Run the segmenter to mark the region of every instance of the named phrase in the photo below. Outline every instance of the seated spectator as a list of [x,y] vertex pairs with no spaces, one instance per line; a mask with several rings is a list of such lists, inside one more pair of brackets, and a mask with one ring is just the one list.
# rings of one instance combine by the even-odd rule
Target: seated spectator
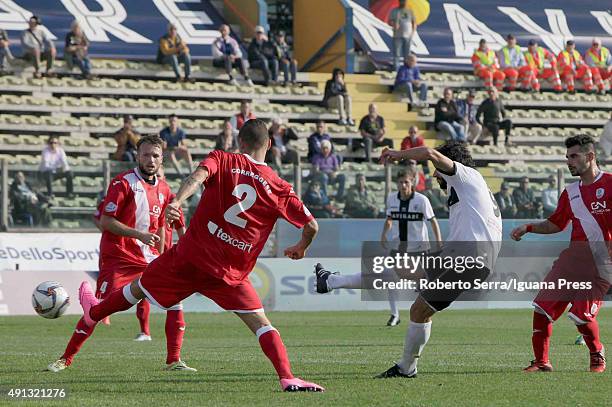
[[11,215],[14,223],[23,223],[29,226],[39,225],[48,226],[51,221],[51,213],[48,204],[48,198],[41,194],[37,194],[26,180],[24,173],[20,171],[15,174],[14,180],[9,189],[9,197],[12,207]]
[[612,153],[612,112],[611,110],[609,119],[606,123],[603,128],[602,134],[600,138],[599,146],[603,149],[605,155],[604,158],[609,158]]
[[[411,53],[405,60],[403,65],[398,68],[393,91],[406,93],[409,100],[408,110],[412,110],[412,106],[421,107],[427,107],[427,83],[422,80],[420,76],[420,71],[417,65],[417,56]],[[414,90],[416,87],[419,91],[419,100],[415,102],[414,99]]]
[[331,79],[326,82],[324,93],[323,104],[326,108],[330,109],[334,108],[339,110],[339,119],[338,124],[343,125],[347,124],[353,126],[355,123],[352,117],[352,102],[344,81],[344,73],[342,69],[338,68],[334,68]]
[[266,156],[266,162],[274,164],[279,171],[282,164],[286,164],[290,163],[296,165],[299,161],[299,153],[289,145],[291,140],[297,140],[298,138],[294,131],[290,128],[285,127],[281,118],[274,118],[269,129],[269,135],[271,139],[271,147]]
[[[489,98],[485,99],[478,108],[476,115],[476,121],[488,129],[493,138],[494,145],[498,145],[499,132],[501,128],[505,133],[505,145],[511,145],[509,139],[512,126],[512,122],[510,119],[506,119],[506,113],[502,102],[498,97],[498,91],[494,87],[488,90]],[[480,118],[484,115],[483,119]]]
[[262,26],[256,26],[255,31],[255,37],[248,46],[248,60],[251,68],[261,70],[264,77],[264,82],[265,86],[269,85],[271,81],[276,83],[278,79],[278,73],[279,65],[278,56],[276,53],[276,49],[273,44],[269,41]]
[[134,162],[136,157],[137,143],[140,138],[140,134],[133,129],[133,116],[129,115],[125,115],[123,118],[123,127],[116,132],[115,132],[113,136],[117,143],[117,147],[115,152],[112,156],[112,160],[121,161]]
[[468,142],[476,145],[482,133],[482,127],[476,120],[476,115],[478,107],[474,104],[475,96],[475,91],[470,90],[465,100],[458,100],[456,103],[458,110],[459,116],[462,117],[465,124],[465,130],[468,135]]
[[474,70],[474,75],[483,80],[485,87],[490,88],[494,86],[501,90],[502,90],[505,77],[504,72],[500,70],[499,62],[494,51],[488,47],[487,41],[483,38],[479,42],[479,48],[475,50],[471,58]]
[[219,29],[221,36],[216,39],[212,44],[213,66],[220,68],[224,68],[229,78],[230,85],[239,85],[232,74],[232,69],[237,67],[249,86],[253,86],[253,83],[249,76],[247,64],[243,57],[240,46],[236,40],[230,36],[230,27],[224,23]]
[[425,183],[426,189],[422,192],[429,200],[435,215],[439,218],[448,218],[449,214],[448,205],[447,203],[448,197],[444,191],[438,188],[434,188],[433,179],[431,177],[426,179]]
[[317,154],[321,153],[321,142],[325,140],[329,141],[332,145],[332,154],[334,151],[333,144],[330,135],[326,133],[326,124],[323,120],[319,120],[316,125],[316,131],[308,137],[308,153],[307,157],[308,161],[312,163],[312,158]]
[[368,108],[368,115],[364,116],[360,121],[359,128],[362,138],[361,146],[365,149],[365,157],[366,161],[370,161],[372,149],[378,147],[385,146],[393,149],[393,141],[390,139],[384,138],[386,131],[384,118],[378,114],[376,105],[372,102]]
[[517,210],[516,217],[520,219],[533,219],[538,218],[539,206],[536,201],[535,194],[532,188],[529,187],[529,177],[522,177],[519,188],[515,188],[512,194]]
[[502,182],[500,189],[501,190],[494,194],[494,197],[500,211],[502,219],[512,219],[516,217],[517,211],[517,207],[514,201],[513,196],[510,192],[509,186],[506,182]]
[[418,192],[422,192],[426,190],[426,178],[424,172],[418,165],[417,161],[411,159],[407,161],[407,172],[410,177],[415,180],[414,185],[414,189]]
[[321,183],[321,187],[327,196],[327,187],[329,184],[338,185],[336,200],[342,200],[344,197],[346,178],[343,173],[339,173],[341,165],[336,155],[331,153],[331,142],[325,140],[321,142],[321,153],[315,155],[312,160],[313,170],[313,178],[319,180]]
[[293,56],[292,48],[286,43],[285,31],[278,31],[275,36],[275,44],[277,48],[277,53],[280,58],[280,69],[282,70],[284,77],[283,85],[286,86],[289,82],[293,85],[296,85],[297,73],[297,68],[298,62]]
[[177,32],[177,27],[172,23],[168,23],[167,32],[164,36],[160,38],[157,56],[157,62],[161,64],[170,64],[175,74],[175,81],[180,83],[181,77],[179,63],[184,63],[184,73],[185,71],[184,81],[189,82],[195,82],[190,76],[191,74],[191,58],[188,46],[183,41]]
[[185,141],[187,136],[184,130],[179,127],[179,123],[178,116],[172,113],[169,117],[169,125],[163,129],[159,134],[160,138],[164,141],[163,151],[164,149],[164,158],[169,159],[179,175],[184,176],[180,166],[179,165],[178,160],[183,159],[187,161],[188,166],[187,175],[189,175],[193,169],[193,163],[191,155]]
[[556,209],[558,203],[559,197],[557,185],[557,177],[553,175],[549,175],[548,180],[548,187],[542,191],[542,203],[543,217],[547,218],[553,214]]
[[353,218],[376,218],[380,215],[380,210],[377,205],[374,194],[369,192],[367,188],[365,175],[360,173],[356,175],[355,184],[349,188],[345,201],[344,213]]
[[10,41],[7,34],[5,30],[0,29],[0,75],[7,74],[8,72],[5,65],[5,61],[13,59],[9,46],[10,45]]
[[219,150],[232,153],[237,153],[239,149],[236,135],[230,120],[226,119],[223,124],[223,128],[217,137],[215,146],[215,150]]
[[612,55],[607,47],[602,47],[602,41],[598,38],[592,38],[592,47],[586,51],[584,61],[589,68],[596,86],[601,94],[605,94],[606,90],[606,81],[607,81],[612,83]]
[[[407,150],[412,148],[425,146],[424,139],[418,132],[418,127],[413,125],[409,129],[409,135],[402,140],[401,146],[401,150]],[[421,164],[423,168],[423,172],[427,175],[429,172],[428,161],[421,161],[417,164]]]
[[434,122],[435,128],[443,133],[448,137],[455,141],[465,142],[466,140],[464,129],[463,118],[459,115],[456,103],[453,98],[453,92],[451,88],[445,88],[443,94],[443,98],[438,101],[435,107],[435,117]]
[[34,78],[41,78],[40,67],[42,59],[46,61],[46,69],[45,76],[52,77],[57,76],[51,72],[56,55],[56,49],[52,41],[41,27],[41,20],[36,16],[32,16],[28,21],[29,28],[22,33],[21,40],[23,51],[23,58],[28,61],[32,62],[34,67]]
[[240,104],[240,112],[231,119],[231,123],[234,129],[238,131],[240,130],[246,121],[251,120],[256,118],[255,114],[251,111],[251,101],[247,100],[242,100]]
[[69,197],[73,197],[73,176],[68,163],[65,151],[60,146],[59,137],[54,135],[48,137],[47,146],[42,150],[41,157],[41,162],[39,167],[39,171],[46,184],[48,197],[53,197],[52,182],[57,179],[66,178],[66,191]]
[[334,217],[336,213],[336,209],[330,204],[330,200],[322,189],[319,181],[311,181],[308,186],[307,190],[302,197],[303,202],[315,218],[329,218]]
[[74,65],[78,66],[81,71],[83,78],[88,79],[92,79],[91,70],[91,64],[88,55],[89,42],[82,30],[77,20],[75,20],[71,25],[71,31],[67,33],[65,40],[64,57],[68,68],[72,71]]

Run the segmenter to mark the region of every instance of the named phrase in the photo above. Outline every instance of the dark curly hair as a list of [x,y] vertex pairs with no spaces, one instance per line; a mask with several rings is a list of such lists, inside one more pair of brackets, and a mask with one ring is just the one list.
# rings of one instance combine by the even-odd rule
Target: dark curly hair
[[457,141],[449,141],[435,149],[440,153],[446,157],[452,160],[460,163],[468,167],[476,167],[475,163],[465,143]]
[[580,146],[580,150],[584,152],[590,151],[594,151],[594,141],[592,137],[586,134],[578,134],[570,137],[565,140],[565,145],[568,149],[576,145]]

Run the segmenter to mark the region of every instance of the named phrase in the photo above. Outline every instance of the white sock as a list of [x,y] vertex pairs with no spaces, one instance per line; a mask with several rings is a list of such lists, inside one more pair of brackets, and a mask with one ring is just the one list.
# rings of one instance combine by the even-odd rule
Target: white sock
[[331,274],[327,280],[328,289],[347,288],[358,289],[362,288],[361,273],[355,273],[357,274],[347,275]]
[[398,295],[397,291],[392,289],[388,289],[388,298],[390,309],[391,315],[395,316],[399,318],[399,310],[397,304],[397,299]]
[[411,321],[406,333],[403,358],[398,364],[403,374],[411,375],[417,373],[417,366],[418,360],[425,346],[429,339],[431,332],[431,321],[426,323],[418,323]]

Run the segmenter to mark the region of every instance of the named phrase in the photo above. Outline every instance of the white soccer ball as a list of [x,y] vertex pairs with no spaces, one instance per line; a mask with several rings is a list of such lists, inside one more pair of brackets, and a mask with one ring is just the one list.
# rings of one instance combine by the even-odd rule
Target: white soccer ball
[[70,299],[68,294],[64,287],[60,283],[53,281],[46,281],[37,286],[32,295],[32,304],[36,312],[41,316],[48,319],[54,319],[60,317],[67,309],[70,303]]

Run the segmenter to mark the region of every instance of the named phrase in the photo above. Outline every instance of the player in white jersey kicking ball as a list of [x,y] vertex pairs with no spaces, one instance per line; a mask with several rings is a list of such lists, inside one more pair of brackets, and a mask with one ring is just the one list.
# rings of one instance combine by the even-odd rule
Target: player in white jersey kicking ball
[[[467,267],[460,272],[453,269],[436,270],[435,275],[428,274],[431,281],[443,283],[466,282],[473,282],[478,279],[485,280],[496,261],[502,237],[502,223],[499,209],[482,175],[474,167],[474,163],[466,145],[459,142],[449,142],[436,149],[419,147],[404,151],[386,150],[380,155],[382,163],[413,159],[419,161],[430,160],[436,169],[434,175],[442,188],[447,190],[449,197],[449,235],[440,256],[448,255],[453,256],[453,250],[460,249],[461,255],[485,255],[486,263],[484,267]],[[410,323],[407,330],[403,357],[399,362],[386,371],[376,376],[378,378],[390,378],[395,377],[414,378],[417,374],[417,364],[431,333],[432,316],[437,312],[446,309],[465,291],[459,288],[449,290],[429,289],[422,290],[410,310]],[[324,285],[332,273],[320,268],[317,272],[317,285]]]
[[[390,250],[390,256],[395,256],[396,253],[408,253],[408,255],[418,255],[430,251],[429,236],[426,221],[431,222],[432,230],[438,243],[442,241],[439,225],[428,198],[414,190],[415,180],[414,176],[405,169],[400,169],[397,174],[397,192],[391,192],[387,198],[386,219],[384,223],[381,235],[381,245],[385,250],[389,249],[388,235],[392,228],[394,220],[398,222],[399,239],[400,243],[397,249]],[[321,284],[316,287],[318,293],[327,293],[334,289],[343,288],[359,289],[363,287],[361,272],[350,275],[331,274],[327,279],[326,284]],[[397,326],[400,322],[397,290],[388,289],[388,297],[391,314],[386,326]],[[386,269],[384,273],[386,279],[396,280],[395,269]]]
[[[556,290],[540,290],[534,301],[532,344],[535,358],[523,371],[530,372],[549,372],[553,370],[549,357],[550,340],[553,324],[565,311],[571,303],[568,316],[576,325],[590,352],[590,372],[603,373],[606,368],[604,347],[600,340],[599,327],[596,318],[603,303],[603,299],[610,287],[610,257],[609,246],[612,239],[612,175],[599,170],[593,139],[587,135],[576,135],[565,140],[567,165],[571,175],[580,177],[580,181],[568,185],[561,195],[555,212],[547,219],[538,223],[521,225],[512,231],[511,237],[518,242],[525,233],[554,234],[563,230],[572,222],[571,245],[563,251],[544,280],[556,284]],[[558,285],[561,280],[573,282],[591,283],[591,288],[586,290],[578,288]]]

